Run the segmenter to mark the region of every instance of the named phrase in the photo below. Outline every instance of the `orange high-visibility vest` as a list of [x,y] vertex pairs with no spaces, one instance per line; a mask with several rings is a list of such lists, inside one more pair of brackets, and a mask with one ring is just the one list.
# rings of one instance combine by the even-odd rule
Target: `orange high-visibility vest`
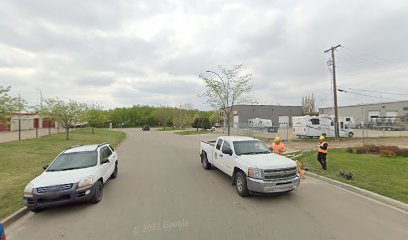
[[321,149],[320,147],[324,147],[322,146],[327,142],[324,142],[320,143],[318,150],[318,152],[322,153],[326,153],[327,155],[328,151],[328,150]]
[[273,147],[273,151],[278,154],[281,155],[282,155],[282,153],[286,151],[286,148],[284,144],[280,143],[281,144],[275,144],[274,142]]

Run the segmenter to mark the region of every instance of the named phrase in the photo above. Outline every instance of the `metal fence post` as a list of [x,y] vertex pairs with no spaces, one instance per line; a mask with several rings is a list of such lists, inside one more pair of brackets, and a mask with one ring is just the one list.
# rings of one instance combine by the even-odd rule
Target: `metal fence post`
[[21,139],[21,119],[18,119],[18,129],[19,135],[18,133],[19,138],[19,142]]

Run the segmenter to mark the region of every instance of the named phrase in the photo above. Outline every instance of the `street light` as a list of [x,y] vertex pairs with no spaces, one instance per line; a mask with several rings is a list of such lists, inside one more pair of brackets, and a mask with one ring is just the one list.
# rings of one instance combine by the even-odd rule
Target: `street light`
[[37,88],[36,90],[39,92],[40,96],[40,110],[44,109],[43,108],[43,95],[41,89]]
[[[213,71],[209,70],[208,70],[205,72],[214,74],[222,81],[220,82],[224,83],[224,81],[222,77],[217,73]],[[227,92],[226,91],[227,97],[227,106],[228,108],[229,89],[229,80],[227,83],[228,85],[226,90]],[[227,121],[225,114],[224,115],[224,131],[226,128],[226,119]],[[229,121],[229,119],[227,120]],[[229,122],[228,123],[229,126]],[[232,109],[231,110],[232,112]]]

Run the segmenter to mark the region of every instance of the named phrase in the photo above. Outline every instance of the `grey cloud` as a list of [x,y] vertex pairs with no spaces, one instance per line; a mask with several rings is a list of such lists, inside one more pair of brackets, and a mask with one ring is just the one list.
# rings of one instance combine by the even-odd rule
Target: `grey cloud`
[[100,87],[104,86],[108,86],[113,84],[114,83],[114,79],[113,78],[103,77],[91,76],[93,77],[88,77],[80,79],[76,81],[79,85],[80,86],[87,86],[96,87],[100,86]]
[[[408,86],[403,84],[406,72],[408,50],[405,46],[408,36],[402,28],[408,24],[408,3],[404,1],[324,1],[315,0],[309,1],[284,0],[276,1],[261,0],[253,1],[163,1],[159,0],[143,1],[108,1],[104,0],[76,1],[57,1],[53,0],[33,1],[14,0],[0,2],[0,83],[10,85],[28,99],[37,99],[35,88],[40,88],[49,95],[54,94],[62,98],[76,96],[75,89],[82,85],[84,91],[100,92],[105,97],[108,93],[113,100],[99,99],[102,103],[122,105],[142,104],[163,105],[167,103],[175,105],[189,102],[206,109],[203,99],[195,97],[204,89],[198,80],[198,75],[207,69],[215,70],[218,64],[226,66],[242,63],[254,74],[252,97],[265,104],[299,104],[302,95],[314,93],[319,104],[330,105],[331,93],[330,75],[326,62],[329,56],[322,51],[333,45],[340,44],[346,46],[336,52],[339,87],[357,86],[366,89],[408,92]],[[340,105],[373,101],[377,99],[341,94],[339,98]],[[152,25],[140,32],[132,30],[150,21]],[[31,74],[22,74],[18,68],[35,69]],[[124,79],[130,79],[130,86],[122,86]],[[189,77],[196,78],[197,82],[183,80]],[[108,86],[120,87],[112,93]],[[166,76],[165,80],[161,81],[161,76]]]

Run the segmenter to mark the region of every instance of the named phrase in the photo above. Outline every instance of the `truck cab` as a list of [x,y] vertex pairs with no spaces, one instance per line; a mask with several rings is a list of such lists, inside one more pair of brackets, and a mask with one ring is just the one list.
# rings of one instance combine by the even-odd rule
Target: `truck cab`
[[238,194],[244,197],[256,192],[265,193],[269,193],[288,192],[296,189],[300,183],[300,177],[297,168],[296,162],[288,158],[271,152],[263,142],[255,138],[238,136],[226,136],[224,137],[219,137],[216,141],[208,142],[205,141],[201,142],[200,151],[201,163],[205,169],[209,169],[213,166],[217,168],[232,178],[232,182],[236,187]]

